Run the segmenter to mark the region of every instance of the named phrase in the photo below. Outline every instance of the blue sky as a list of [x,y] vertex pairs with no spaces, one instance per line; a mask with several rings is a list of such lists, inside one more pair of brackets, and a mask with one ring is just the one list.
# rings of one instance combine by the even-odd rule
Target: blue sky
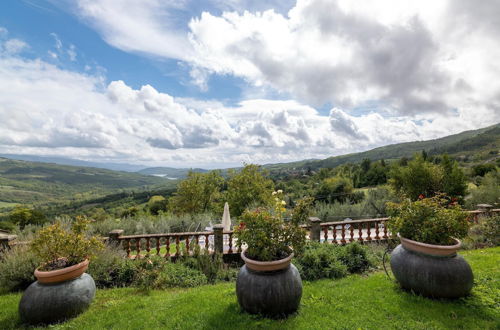
[[7,0],[0,2],[0,89],[0,115],[5,119],[0,125],[0,152],[69,157],[92,161],[137,163],[145,165],[223,167],[239,165],[243,162],[267,163],[324,157],[363,150],[386,144],[435,138],[500,122],[500,64],[491,60],[500,54],[500,24],[496,16],[500,6],[493,0],[474,5],[464,0],[435,2],[402,0],[373,1],[367,4],[341,0],[258,1],[247,0],[171,1],[148,0],[96,1]]

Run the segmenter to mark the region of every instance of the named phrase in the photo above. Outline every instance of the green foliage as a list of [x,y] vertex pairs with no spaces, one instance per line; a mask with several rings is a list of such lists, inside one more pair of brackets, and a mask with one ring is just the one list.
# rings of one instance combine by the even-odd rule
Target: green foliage
[[318,187],[315,192],[315,196],[316,200],[323,200],[328,202],[332,202],[337,201],[342,203],[348,200],[353,191],[353,186],[352,182],[349,178],[343,177],[331,177],[325,179],[321,181]]
[[472,167],[474,177],[475,176],[479,176],[484,177],[485,175],[486,174],[490,172],[496,172],[497,170],[496,166],[494,164],[490,163],[485,163],[487,164],[479,164]]
[[443,177],[443,173],[439,170],[438,166],[424,160],[422,156],[418,155],[413,160],[408,163],[408,166],[404,167],[395,166],[391,169],[389,182],[396,191],[407,196],[413,200],[417,200],[420,195],[428,196],[432,196],[441,191]]
[[274,186],[273,181],[267,178],[267,173],[262,170],[260,166],[252,164],[246,164],[243,169],[239,172],[232,170],[229,171],[229,178],[227,182],[227,186],[226,199],[229,204],[232,215],[237,216],[241,215],[245,209],[251,205],[266,205],[269,200],[269,196],[273,190]]
[[451,160],[447,155],[443,155],[443,159],[439,165],[434,164],[425,160],[422,155],[416,155],[414,159],[408,163],[406,167],[394,165],[389,174],[390,177],[389,182],[395,191],[416,201],[420,195],[431,197],[439,193],[444,193],[451,197],[461,198],[465,195],[467,187],[466,178],[464,174],[456,162]]
[[247,210],[240,218],[240,225],[235,231],[235,236],[237,239],[237,243],[240,248],[244,243],[248,246],[246,254],[249,258],[260,261],[267,261],[278,260],[287,257],[292,251],[297,254],[300,254],[305,243],[305,231],[292,221],[286,222],[282,219],[285,212],[284,204],[286,204],[282,199],[282,191],[271,193],[274,198],[274,208],[263,208],[252,211]]
[[497,214],[492,216],[483,216],[478,219],[478,223],[471,226],[467,237],[464,241],[464,246],[468,248],[472,248],[476,249],[481,248],[499,246],[500,244],[500,215]]
[[163,212],[167,211],[167,201],[164,197],[159,195],[155,195],[150,198],[146,206],[149,211],[152,215],[157,215],[161,212]]
[[153,257],[137,260],[136,261],[137,273],[133,284],[144,291],[148,291],[152,289],[164,289],[174,287],[192,287],[205,284],[207,280],[204,274],[198,270],[190,268],[181,263],[175,263],[168,261],[162,257],[153,256]]
[[136,273],[136,268],[133,260],[127,259],[125,258],[126,254],[122,248],[112,245],[106,245],[102,250],[98,251],[90,264],[87,272],[92,276],[97,287],[101,288],[118,287],[124,287],[132,284]]
[[481,185],[476,189],[472,191],[470,196],[467,200],[466,203],[469,208],[476,208],[477,204],[490,204],[497,207],[500,205],[500,172],[494,171],[486,174],[481,181]]
[[187,178],[178,184],[177,191],[169,200],[169,208],[173,210],[176,213],[189,213],[193,214],[218,210],[218,205],[220,202],[221,191],[224,180],[219,171],[213,171],[206,173],[199,173],[191,171],[187,174]]
[[450,245],[454,244],[453,238],[461,238],[467,236],[468,226],[467,215],[456,202],[450,203],[440,195],[430,198],[422,198],[414,202],[407,199],[398,204],[394,203],[389,203],[389,213],[391,217],[388,223],[389,230],[395,235],[399,233],[402,237],[424,243],[442,245]]
[[193,257],[186,257],[183,261],[184,264],[189,267],[200,271],[204,274],[206,278],[208,283],[215,283],[219,279],[222,272],[224,268],[224,264],[222,259],[222,255],[218,253],[212,254],[208,253],[205,249],[200,249],[200,245],[196,245],[194,251]]
[[347,275],[347,267],[338,259],[337,255],[339,247],[332,244],[323,244],[315,242],[307,243],[304,253],[294,259],[294,263],[297,267],[303,280],[313,281],[323,278],[340,278]]
[[59,221],[54,224],[43,228],[39,230],[30,245],[31,249],[42,262],[41,270],[52,270],[77,264],[87,259],[91,259],[95,253],[103,248],[103,243],[99,238],[94,236],[88,238],[85,232],[89,221],[83,217],[77,217],[75,221],[71,224],[71,228],[65,228]]
[[342,247],[338,255],[339,260],[346,266],[349,273],[361,273],[369,269],[371,265],[366,248],[355,241],[354,243],[350,243]]
[[308,223],[309,216],[311,215],[314,198],[310,197],[304,197],[296,202],[296,204],[292,212],[291,219],[294,224],[304,224]]
[[28,225],[41,225],[48,221],[45,215],[39,210],[26,207],[22,206],[16,206],[9,214],[9,222],[19,225],[21,229]]
[[7,292],[22,290],[26,289],[29,285],[35,281],[34,272],[35,268],[40,264],[40,260],[33,252],[29,250],[27,246],[20,245],[18,246],[14,246],[9,250],[0,252],[0,291]]

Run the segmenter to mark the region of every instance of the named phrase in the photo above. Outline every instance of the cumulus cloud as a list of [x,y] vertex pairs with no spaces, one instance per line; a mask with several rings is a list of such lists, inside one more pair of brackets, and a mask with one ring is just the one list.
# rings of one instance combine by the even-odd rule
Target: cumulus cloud
[[[425,113],[412,116],[396,115],[388,117],[372,111],[355,117],[348,109],[337,106],[330,110],[329,115],[323,115],[312,106],[293,100],[245,99],[234,106],[227,106],[218,101],[180,98],[158,91],[154,86],[146,85],[136,89],[121,81],[106,82],[104,75],[87,74],[66,70],[39,59],[24,58],[22,54],[1,52],[0,59],[0,101],[0,153],[22,153],[42,155],[61,155],[85,159],[178,166],[232,166],[247,162],[269,163],[323,157],[366,149],[384,144],[434,138],[500,121],[499,102],[482,103],[472,99],[455,110],[455,115],[439,114],[430,116]],[[0,48],[4,50],[7,40],[0,41]]]

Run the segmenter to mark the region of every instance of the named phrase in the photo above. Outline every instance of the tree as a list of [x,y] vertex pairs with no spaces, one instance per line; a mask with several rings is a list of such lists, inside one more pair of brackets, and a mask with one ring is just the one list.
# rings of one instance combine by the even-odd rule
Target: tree
[[13,223],[19,225],[22,230],[26,225],[41,225],[49,220],[47,218],[41,211],[23,206],[16,206],[9,214],[9,220]]
[[455,161],[450,159],[446,153],[442,158],[440,165],[443,173],[442,191],[451,197],[460,198],[466,195],[467,188],[467,184],[466,177],[462,170],[458,167],[458,163]]
[[420,195],[428,197],[433,196],[438,192],[442,192],[442,184],[443,176],[442,171],[438,166],[425,161],[423,155],[416,155],[414,159],[408,162],[408,166],[402,166],[394,165],[389,172],[389,182],[392,187],[397,193],[406,195],[413,200],[417,200]]
[[163,196],[159,195],[155,195],[150,198],[147,204],[147,208],[152,215],[157,215],[161,212],[163,212],[167,210],[167,202],[168,202]]
[[253,204],[260,205],[264,205],[268,203],[274,187],[274,182],[267,177],[268,173],[262,170],[259,165],[251,164],[246,164],[243,169],[239,172],[232,170],[229,171],[229,179],[227,183],[226,199],[230,206],[231,214],[237,216],[241,215],[246,208]]
[[224,180],[219,171],[212,171],[205,173],[198,173],[191,171],[187,174],[187,178],[178,184],[177,191],[168,201],[169,208],[176,213],[191,213],[193,214],[214,211],[218,208],[218,203],[221,195],[221,191],[224,181]]
[[348,200],[353,191],[353,185],[352,181],[348,178],[338,176],[336,177],[326,178],[321,182],[316,190],[315,195],[316,200],[324,200],[328,202],[332,202],[337,201],[342,203]]

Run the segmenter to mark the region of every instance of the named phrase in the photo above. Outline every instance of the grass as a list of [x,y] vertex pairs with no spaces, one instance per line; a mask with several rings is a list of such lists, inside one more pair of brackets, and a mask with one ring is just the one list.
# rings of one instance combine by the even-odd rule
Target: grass
[[[155,329],[159,328],[170,329],[363,329],[500,329],[500,323],[500,247],[491,249],[464,251],[463,254],[474,270],[476,278],[476,284],[470,297],[457,300],[432,300],[403,291],[382,272],[373,273],[367,276],[356,275],[339,280],[323,280],[304,283],[302,302],[299,313],[284,320],[272,320],[249,315],[240,311],[236,300],[234,283],[208,285],[191,289],[180,289],[160,291],[153,291],[149,294],[142,294],[131,288],[99,290],[95,300],[90,309],[76,318],[51,327],[58,329]],[[11,329],[21,327],[16,310],[21,294],[0,295],[0,329]]]

